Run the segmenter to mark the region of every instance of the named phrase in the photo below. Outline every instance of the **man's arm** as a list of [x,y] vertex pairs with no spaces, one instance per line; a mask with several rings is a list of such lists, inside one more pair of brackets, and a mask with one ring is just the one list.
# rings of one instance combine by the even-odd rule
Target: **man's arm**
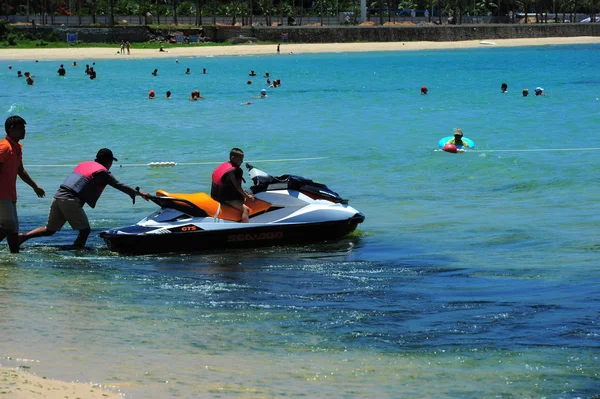
[[18,174],[21,179],[27,184],[31,187],[32,187],[37,196],[41,198],[45,197],[45,191],[35,183],[35,182],[24,168],[22,163],[21,163],[18,170]]
[[121,191],[128,195],[134,200],[136,195],[140,195],[146,200],[148,201],[148,193],[140,192],[125,184],[117,180],[111,173],[106,171],[107,172],[102,172],[101,178],[105,180],[107,185],[109,185],[120,191]]
[[235,177],[235,173],[234,171],[230,171],[224,175],[224,178],[229,180],[236,190],[241,194],[244,199],[254,200],[254,196],[252,194],[248,194],[243,190],[241,180],[239,180]]

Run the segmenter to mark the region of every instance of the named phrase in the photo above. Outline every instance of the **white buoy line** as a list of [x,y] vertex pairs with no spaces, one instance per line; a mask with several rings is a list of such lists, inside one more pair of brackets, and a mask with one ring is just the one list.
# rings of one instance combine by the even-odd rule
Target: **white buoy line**
[[[181,163],[170,161],[166,161],[162,162],[152,162],[140,164],[119,164],[119,167],[163,167],[186,166],[209,165],[220,165],[223,161],[195,162],[189,162]],[[277,159],[255,160],[249,160],[245,162],[251,163],[282,162],[308,161],[326,159],[329,157],[311,157],[309,158],[299,158]],[[45,167],[43,168],[56,167],[75,167],[76,165],[57,164],[53,165],[31,165],[27,164],[25,168]]]
[[600,147],[593,147],[591,148],[558,148],[536,149],[493,149],[489,150],[479,149],[467,150],[464,152],[538,152],[561,151],[591,151],[600,150]]

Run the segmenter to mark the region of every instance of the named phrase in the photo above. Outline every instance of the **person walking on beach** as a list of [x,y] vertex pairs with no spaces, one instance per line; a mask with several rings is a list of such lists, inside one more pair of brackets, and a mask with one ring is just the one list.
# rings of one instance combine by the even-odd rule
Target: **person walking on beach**
[[128,41],[124,44],[126,44],[127,54],[128,55],[130,55],[130,49],[131,45],[129,41]]
[[121,40],[120,49],[120,54],[123,55],[124,55],[124,52],[125,44],[123,40]]
[[22,117],[14,115],[7,118],[5,122],[6,137],[0,141],[0,241],[7,237],[8,247],[12,253],[18,253],[19,249],[18,230],[19,226],[16,205],[17,199],[16,180],[17,176],[32,188],[38,197],[43,198],[45,195],[45,191],[35,183],[24,168],[22,160],[22,146],[19,141],[24,139],[26,131],[25,126],[26,122]]
[[149,194],[135,190],[117,180],[109,171],[114,161],[118,161],[113,155],[112,151],[107,148],[102,148],[97,152],[95,160],[80,163],[60,186],[52,201],[46,226],[39,227],[25,234],[20,234],[18,238],[20,244],[32,238],[55,235],[68,221],[73,230],[78,230],[79,234],[73,244],[73,248],[83,248],[91,231],[87,215],[83,209],[84,204],[88,204],[91,208],[95,208],[97,202],[106,186],[109,185],[129,195],[135,204],[135,197],[140,196],[147,201]]
[[277,54],[280,54],[280,44],[278,44],[277,47]]
[[211,193],[211,197],[218,202],[223,202],[242,212],[241,223],[248,223],[250,208],[244,204],[244,199],[254,201],[254,196],[245,192],[242,187],[243,171],[239,166],[243,163],[244,155],[242,150],[238,148],[233,148],[230,152],[229,156],[230,160],[223,163],[213,171],[212,178]]

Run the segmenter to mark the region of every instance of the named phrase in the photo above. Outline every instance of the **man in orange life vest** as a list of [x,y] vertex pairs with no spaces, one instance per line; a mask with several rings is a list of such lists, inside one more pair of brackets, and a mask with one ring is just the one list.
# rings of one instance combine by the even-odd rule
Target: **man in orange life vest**
[[17,199],[16,181],[18,176],[36,192],[37,196],[41,198],[45,196],[44,190],[36,184],[24,168],[22,160],[22,147],[20,140],[24,139],[26,132],[25,126],[26,122],[21,116],[14,115],[8,117],[5,122],[6,139],[0,140],[0,241],[7,237],[8,247],[12,253],[19,253],[19,248],[18,231],[19,225],[16,205]]
[[135,196],[138,195],[148,201],[148,193],[139,192],[117,180],[109,171],[114,161],[117,161],[110,149],[104,148],[98,151],[95,161],[89,161],[80,163],[61,185],[53,198],[48,219],[46,226],[39,227],[25,234],[19,235],[20,243],[32,238],[43,236],[50,236],[61,229],[67,221],[73,229],[80,231],[73,245],[74,248],[83,248],[91,231],[87,216],[82,206],[87,203],[90,207],[94,208],[105,187],[109,185],[129,195],[135,204]]
[[249,213],[250,209],[244,203],[245,198],[254,202],[254,196],[245,192],[242,188],[243,172],[240,166],[243,162],[244,158],[244,154],[242,150],[238,148],[233,148],[230,152],[230,161],[222,164],[213,171],[212,178],[211,197],[217,201],[225,203],[242,212],[241,223],[248,223],[249,219]]

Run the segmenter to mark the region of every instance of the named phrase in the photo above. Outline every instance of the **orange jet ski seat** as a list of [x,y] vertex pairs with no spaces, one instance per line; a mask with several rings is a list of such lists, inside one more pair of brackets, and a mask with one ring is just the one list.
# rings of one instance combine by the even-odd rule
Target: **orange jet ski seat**
[[[241,220],[242,212],[225,203],[220,203],[211,198],[208,194],[201,192],[188,194],[184,193],[169,193],[163,190],[156,190],[156,196],[163,197],[177,198],[188,201],[204,211],[211,217],[237,222]],[[264,212],[270,208],[271,204],[265,201],[257,199],[254,202],[250,201],[245,201],[245,205],[250,208],[249,217]]]

